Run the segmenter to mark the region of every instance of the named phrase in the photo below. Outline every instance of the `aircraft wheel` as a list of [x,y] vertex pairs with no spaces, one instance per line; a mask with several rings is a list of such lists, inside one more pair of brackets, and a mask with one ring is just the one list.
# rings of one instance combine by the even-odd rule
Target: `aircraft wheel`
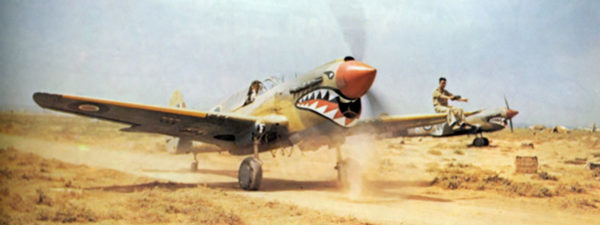
[[473,146],[481,147],[482,146],[488,146],[489,144],[489,140],[487,138],[483,138],[477,137],[473,140]]
[[257,158],[251,156],[244,159],[240,165],[238,173],[238,181],[241,188],[245,190],[258,190],[260,186],[262,178],[262,168],[260,162]]
[[338,181],[340,185],[343,189],[346,189],[350,187],[350,182],[351,184],[352,180],[357,178],[357,176],[361,176],[360,171],[360,164],[355,160],[351,158],[349,158],[337,163],[337,164],[335,168],[338,170]]
[[198,163],[196,162],[192,162],[190,167],[191,171],[197,171],[198,167]]
[[484,146],[489,146],[489,140],[488,139],[484,137],[483,139],[482,137],[484,144],[483,142]]

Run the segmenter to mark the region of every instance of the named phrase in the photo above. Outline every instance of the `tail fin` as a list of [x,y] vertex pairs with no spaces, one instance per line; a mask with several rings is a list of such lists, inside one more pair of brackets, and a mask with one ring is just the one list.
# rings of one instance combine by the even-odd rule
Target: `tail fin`
[[181,108],[186,108],[186,105],[184,101],[182,93],[178,90],[175,90],[171,96],[169,102],[168,106],[170,107]]
[[[166,141],[166,149],[168,153],[175,154],[179,154],[186,153],[190,152],[192,145],[192,141],[186,138],[172,137],[167,137],[165,141]],[[184,101],[182,93],[178,90],[175,90],[171,96],[168,105],[169,107],[180,108],[186,108],[186,105]]]

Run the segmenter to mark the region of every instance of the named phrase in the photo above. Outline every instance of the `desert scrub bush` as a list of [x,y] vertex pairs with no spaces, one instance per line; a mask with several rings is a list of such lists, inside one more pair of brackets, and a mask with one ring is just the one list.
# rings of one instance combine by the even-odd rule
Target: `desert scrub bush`
[[442,155],[442,152],[438,150],[434,150],[432,149],[428,151],[428,153],[434,155],[438,156]]
[[[546,186],[547,181],[525,182],[514,182],[492,171],[480,169],[469,164],[452,163],[441,169],[432,169],[432,172],[437,173],[436,177],[429,184],[447,189],[492,190],[510,196],[514,195],[526,197],[538,197],[540,198],[558,196],[569,194],[582,194],[586,192],[583,186],[578,184],[563,184],[555,186]],[[543,173],[542,176],[546,177],[550,180],[554,180],[552,176]]]
[[68,202],[59,204],[55,207],[51,207],[43,206],[38,208],[36,219],[40,221],[56,222],[67,223],[72,223],[95,222],[97,219],[95,213],[84,204],[82,203],[74,203]]
[[[130,198],[126,205],[127,208],[136,214],[134,221],[141,223],[154,223],[177,222],[190,222],[202,224],[243,224],[241,218],[234,213],[214,204],[206,197],[202,195],[197,195],[197,190],[184,189],[178,190],[172,190],[164,188],[156,188],[154,189],[148,189],[134,194]],[[170,221],[174,214],[180,215],[178,221]]]

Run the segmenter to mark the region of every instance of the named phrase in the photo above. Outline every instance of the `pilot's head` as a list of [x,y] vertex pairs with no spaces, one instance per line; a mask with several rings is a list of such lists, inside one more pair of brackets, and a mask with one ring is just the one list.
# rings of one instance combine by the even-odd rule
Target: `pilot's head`
[[251,90],[255,91],[259,91],[260,90],[262,86],[260,81],[253,81],[251,85]]

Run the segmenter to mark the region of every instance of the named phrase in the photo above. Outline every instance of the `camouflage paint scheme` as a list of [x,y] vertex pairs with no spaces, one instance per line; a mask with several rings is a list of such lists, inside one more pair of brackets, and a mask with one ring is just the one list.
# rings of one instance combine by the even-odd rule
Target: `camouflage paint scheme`
[[380,132],[406,130],[414,127],[440,124],[445,121],[446,114],[433,114],[394,116],[384,116],[368,119],[361,118],[361,96],[367,92],[375,78],[376,70],[367,64],[351,59],[337,59],[316,68],[293,80],[276,84],[258,95],[253,103],[244,106],[232,100],[226,101],[206,112],[181,108],[155,106],[60,94],[36,93],[33,96],[35,102],[42,107],[69,113],[123,123],[131,125],[121,131],[155,133],[173,136],[187,141],[191,140],[205,143],[206,148],[187,149],[196,153],[225,150],[235,155],[253,154],[253,137],[260,131],[259,153],[280,147],[297,146],[304,150],[313,149],[323,145],[334,147],[343,144],[346,135],[361,132]]

